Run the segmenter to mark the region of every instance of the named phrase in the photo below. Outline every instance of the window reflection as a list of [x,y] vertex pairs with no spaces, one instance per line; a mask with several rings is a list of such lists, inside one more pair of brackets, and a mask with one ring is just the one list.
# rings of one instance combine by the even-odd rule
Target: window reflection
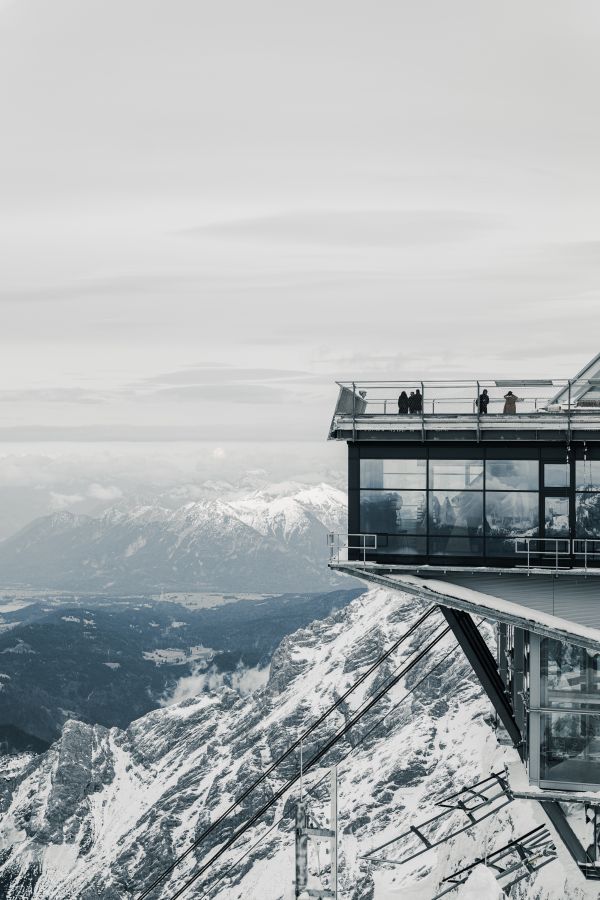
[[576,490],[580,491],[600,491],[600,460],[576,460]]
[[544,487],[568,488],[570,482],[570,466],[565,463],[544,463]]
[[436,489],[440,488],[466,490],[483,490],[483,460],[479,459],[449,460],[436,460],[430,459],[429,466],[430,488]]
[[425,532],[426,510],[425,492],[413,491],[361,491],[360,498],[360,528],[362,533],[370,533],[397,534],[403,532],[416,534]]
[[545,514],[545,537],[569,537],[570,533],[569,514],[569,502],[568,498],[560,498],[546,497],[544,510]]
[[443,491],[431,491],[429,499],[429,525],[431,533],[458,534],[478,535],[483,533],[483,496],[481,492]]
[[600,494],[588,493],[578,493],[576,496],[576,533],[578,537],[600,537]]
[[539,490],[539,464],[537,460],[486,460],[486,490]]
[[547,780],[579,784],[600,784],[600,698],[599,657],[590,653],[584,648],[545,637],[540,644],[540,704],[543,709],[557,711],[541,712],[541,778]]
[[573,712],[541,713],[541,737],[540,776],[544,780],[575,784],[600,784],[600,716]]
[[483,552],[483,539],[479,537],[450,535],[444,535],[430,538],[429,545],[429,549],[430,555],[465,556],[482,556]]
[[380,460],[376,459],[370,460],[360,460],[360,482],[362,488],[381,489],[400,489],[404,488],[425,490],[426,485],[426,471],[427,461],[423,459]]
[[427,551],[427,541],[426,537],[420,537],[413,535],[406,535],[402,534],[397,536],[383,536],[378,539],[378,544],[377,553],[381,555],[425,555]]
[[538,494],[512,491],[508,492],[498,492],[486,492],[486,519],[487,533],[492,536],[497,535],[511,536],[528,535],[537,535],[539,523]]
[[599,656],[590,653],[584,648],[550,638],[544,638],[541,642],[541,706],[546,707],[573,707],[600,711],[600,689]]

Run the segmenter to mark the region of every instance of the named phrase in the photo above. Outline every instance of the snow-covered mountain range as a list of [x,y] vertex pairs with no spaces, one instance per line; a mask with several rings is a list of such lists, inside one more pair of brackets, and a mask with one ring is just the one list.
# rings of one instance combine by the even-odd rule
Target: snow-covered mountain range
[[165,590],[236,591],[274,593],[290,590],[317,591],[340,585],[345,580],[327,570],[326,532],[346,530],[346,499],[343,492],[327,484],[308,486],[288,482],[239,496],[239,492],[227,500],[208,496],[175,508],[157,501],[150,504],[121,506],[108,509],[98,518],[63,511],[37,519],[25,528],[0,543],[0,584],[45,588],[138,593]]
[[[285,638],[273,657],[268,685],[247,698],[225,688],[146,714],[124,731],[67,721],[60,740],[40,757],[11,761],[1,782],[0,895],[9,900],[123,900],[134,897],[221,812],[424,611],[418,599],[374,589],[335,614]],[[403,866],[367,865],[359,856],[436,812],[435,800],[500,769],[509,751],[497,744],[489,706],[450,634],[336,748],[323,764],[339,763],[339,809],[341,900],[431,900],[442,877],[545,821],[535,801],[516,800],[477,828]],[[185,896],[229,900],[285,900],[292,897],[295,791],[281,799],[273,812],[219,861]],[[167,900],[232,829],[248,818],[300,765],[297,753],[249,796],[224,829],[219,829],[178,867],[170,880],[154,892],[155,900]],[[543,900],[579,900],[585,896],[580,876],[562,852],[559,859],[519,885],[510,897]],[[424,636],[420,629],[366,682],[358,697],[341,705],[331,721],[314,733],[304,747],[305,760],[350,716],[363,698],[423,646]],[[455,891],[455,898],[500,896],[489,870],[477,870],[465,887]],[[314,786],[327,770],[308,772],[303,785],[314,817],[324,823],[327,791]],[[429,634],[440,621],[433,616],[424,627]],[[388,717],[374,732],[367,734],[386,712]],[[393,707],[410,690],[408,699]]]

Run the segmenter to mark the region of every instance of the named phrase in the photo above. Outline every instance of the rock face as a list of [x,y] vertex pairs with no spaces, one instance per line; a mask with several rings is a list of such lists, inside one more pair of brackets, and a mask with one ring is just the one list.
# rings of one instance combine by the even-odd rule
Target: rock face
[[158,505],[108,510],[100,519],[63,512],[38,519],[0,544],[0,567],[3,585],[20,584],[34,587],[115,592],[156,593],[161,590],[232,591],[275,593],[289,590],[318,591],[350,581],[334,574],[326,567],[326,532],[345,531],[346,497],[342,492],[324,483],[315,487],[289,486],[287,495],[256,491],[247,497],[228,500],[204,499],[173,510]]
[[[60,739],[46,752],[0,780],[0,895],[8,900],[118,900],[134,897],[223,810],[423,612],[417,599],[374,589],[344,609],[285,638],[273,658],[268,686],[245,699],[226,688],[145,715],[124,731],[67,721]],[[337,746],[319,769],[305,773],[304,788],[313,817],[324,825],[327,806],[327,766],[338,763],[341,896],[344,900],[379,900],[396,897],[430,900],[441,878],[490,848],[497,847],[543,821],[535,802],[515,801],[478,829],[401,867],[367,866],[359,856],[435,812],[435,799],[479,780],[502,765],[503,750],[496,744],[489,707],[450,634]],[[292,897],[295,790],[283,799],[201,879],[188,895],[200,897],[212,885],[211,896],[226,900],[279,900]],[[247,819],[300,765],[295,753],[268,779],[176,871],[152,896],[166,900],[233,829]],[[303,750],[304,761],[382,684],[422,646],[427,636],[442,624],[437,612],[339,710],[306,741]],[[579,877],[562,858],[522,884],[514,896],[551,900],[583,897]],[[485,882],[488,873],[477,873],[471,888]],[[324,848],[319,859],[326,869]]]

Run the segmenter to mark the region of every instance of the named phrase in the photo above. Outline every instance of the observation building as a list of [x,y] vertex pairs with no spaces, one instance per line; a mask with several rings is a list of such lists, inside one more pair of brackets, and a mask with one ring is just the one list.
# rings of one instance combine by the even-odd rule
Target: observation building
[[[507,775],[508,794],[539,800],[555,831],[586,878],[600,877],[600,353],[572,379],[393,382],[341,382],[328,439],[348,442],[348,535],[330,534],[330,567],[394,590],[415,594],[438,605],[493,705],[502,727],[522,761]],[[496,625],[497,655],[491,652],[476,625],[482,616]],[[420,393],[411,413],[398,399],[402,391]]]

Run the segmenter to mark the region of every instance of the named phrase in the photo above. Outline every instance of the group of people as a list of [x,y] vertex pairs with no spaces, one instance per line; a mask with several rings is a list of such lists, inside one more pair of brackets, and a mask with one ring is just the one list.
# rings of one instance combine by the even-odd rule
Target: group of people
[[423,398],[419,388],[415,391],[411,391],[409,397],[403,389],[398,398],[398,412],[400,415],[404,414],[421,413],[423,409]]
[[[404,389],[398,397],[398,414],[403,415],[423,412],[423,397],[418,387],[415,391],[411,391],[409,396]],[[503,414],[516,414],[516,403],[521,400],[510,389],[504,397],[504,402]],[[488,407],[490,399],[487,389],[483,389],[477,400],[477,407],[480,414],[484,415],[488,413]],[[360,395],[364,395],[363,391]]]

